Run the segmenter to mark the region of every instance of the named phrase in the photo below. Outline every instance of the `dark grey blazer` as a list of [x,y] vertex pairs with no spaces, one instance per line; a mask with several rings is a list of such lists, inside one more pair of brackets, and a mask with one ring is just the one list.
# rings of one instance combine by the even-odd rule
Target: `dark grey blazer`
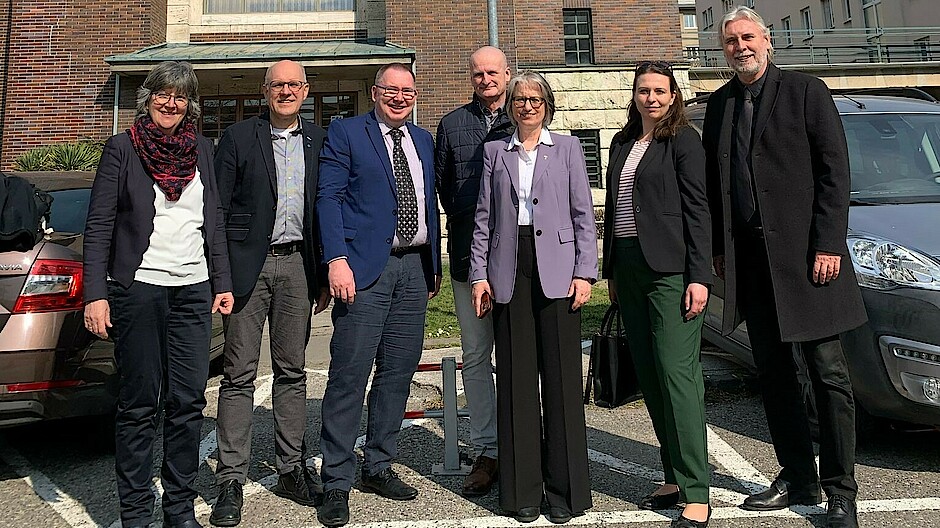
[[[130,286],[147,248],[153,229],[155,191],[153,187],[154,181],[145,171],[126,131],[112,137],[106,142],[93,185],[85,230],[84,247],[84,297],[86,302],[107,298],[107,277],[109,276],[123,286]],[[213,293],[231,292],[232,285],[222,212],[218,199],[212,156],[212,142],[198,135],[198,159],[197,164],[204,189],[204,245]]]
[[[225,130],[215,154],[215,168],[221,204],[224,214],[228,240],[228,250],[232,264],[232,279],[235,297],[246,297],[252,292],[265,260],[271,241],[277,204],[276,169],[271,136],[270,122],[266,114],[236,123]],[[305,166],[303,236],[303,257],[310,300],[316,299],[320,285],[325,285],[325,281],[319,281],[318,276],[321,251],[314,207],[318,180],[318,155],[327,134],[322,128],[302,118],[302,128]]]
[[[771,63],[767,70],[759,108],[754,122],[751,155],[755,192],[762,222],[781,337],[784,342],[806,341],[832,336],[861,325],[867,318],[846,245],[850,188],[850,176],[846,141],[841,119],[826,85],[816,77],[792,71],[781,71]],[[737,310],[737,291],[731,208],[730,164],[735,99],[732,90],[733,79],[713,93],[708,100],[703,128],[709,199],[713,220],[713,254],[725,256],[726,273],[724,298],[723,333],[730,333],[740,320]],[[840,277],[824,286],[815,285],[810,278],[816,251],[843,254]]]
[[[648,265],[659,273],[685,273],[687,282],[711,284],[711,222],[706,195],[704,153],[698,133],[690,127],[685,127],[674,137],[663,140],[653,140],[638,165],[634,181],[633,204],[640,247]],[[613,273],[613,225],[623,167],[636,139],[626,139],[622,132],[614,136],[610,149],[610,159],[607,172],[607,190],[605,206],[603,250],[603,277],[610,278]]]

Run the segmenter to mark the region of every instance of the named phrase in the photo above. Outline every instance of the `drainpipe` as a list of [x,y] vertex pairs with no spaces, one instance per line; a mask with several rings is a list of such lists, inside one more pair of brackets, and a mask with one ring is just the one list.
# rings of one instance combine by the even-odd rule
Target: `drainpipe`
[[498,38],[497,7],[497,0],[487,0],[488,16],[488,24],[489,46],[498,47]]
[[120,90],[120,74],[115,73],[115,87],[113,103],[112,136],[118,134],[118,121]]

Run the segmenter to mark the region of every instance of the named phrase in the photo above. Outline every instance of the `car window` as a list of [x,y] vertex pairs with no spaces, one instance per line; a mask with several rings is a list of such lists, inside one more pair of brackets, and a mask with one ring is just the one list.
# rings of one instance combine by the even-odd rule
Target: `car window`
[[844,115],[843,120],[849,153],[853,198],[890,203],[940,201],[940,114],[858,114]]
[[84,188],[80,189],[59,190],[48,192],[53,198],[49,224],[56,232],[77,233],[84,233],[85,222],[88,210],[91,189]]

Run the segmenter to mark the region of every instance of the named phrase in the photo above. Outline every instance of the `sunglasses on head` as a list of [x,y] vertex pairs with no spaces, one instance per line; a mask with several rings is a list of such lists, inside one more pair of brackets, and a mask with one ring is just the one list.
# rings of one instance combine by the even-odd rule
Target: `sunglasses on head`
[[672,72],[672,64],[668,62],[664,61],[644,61],[637,64],[636,71],[639,72],[647,69],[651,67],[662,70],[668,72]]

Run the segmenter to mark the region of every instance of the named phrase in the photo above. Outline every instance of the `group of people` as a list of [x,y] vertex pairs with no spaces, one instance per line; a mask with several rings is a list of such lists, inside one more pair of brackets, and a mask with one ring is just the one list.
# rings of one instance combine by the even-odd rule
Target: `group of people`
[[[250,458],[254,392],[264,324],[269,324],[277,481],[271,492],[305,506],[316,506],[320,523],[338,527],[350,522],[349,491],[357,481],[355,448],[367,385],[372,374],[359,489],[394,500],[412,500],[419,493],[391,469],[411,380],[421,355],[427,302],[439,292],[442,274],[438,202],[447,216],[447,250],[463,351],[463,374],[475,461],[460,490],[467,497],[487,495],[498,482],[500,507],[521,522],[535,521],[547,504],[547,519],[563,524],[592,506],[584,410],[581,400],[580,312],[598,275],[597,235],[584,155],[578,139],[548,130],[557,104],[546,78],[529,70],[513,76],[502,50],[484,46],[469,57],[473,100],[441,118],[436,137],[408,121],[418,96],[413,69],[397,62],[379,68],[371,88],[372,112],[332,122],[327,131],[299,116],[309,86],[303,66],[287,59],[271,66],[263,78],[267,112],[228,127],[216,148],[197,132],[198,82],[190,64],[170,61],[155,66],[137,92],[137,117],[131,129],[108,140],[94,181],[85,237],[85,323],[90,332],[114,339],[119,380],[115,459],[121,517],[124,527],[148,527],[153,514],[152,451],[162,405],[163,421],[162,507],[165,527],[198,528],[193,508],[213,311],[225,315],[224,371],[219,393],[217,496],[209,522],[217,526],[239,525]],[[709,99],[702,140],[684,116],[682,95],[670,64],[653,60],[637,64],[626,125],[612,140],[607,174],[602,273],[620,313],[660,449],[665,482],[638,502],[641,508],[660,510],[685,504],[673,527],[704,528],[711,517],[703,377],[699,357],[702,320],[715,273],[724,283],[724,332],[747,320],[780,473],[768,490],[747,497],[743,509],[771,510],[828,499],[827,527],[855,527],[854,406],[839,334],[864,322],[865,314],[852,273],[839,275],[847,225],[849,174],[844,134],[828,90],[818,78],[774,67],[769,32],[757,12],[740,6],[726,14],[719,26],[725,57],[736,76]],[[307,466],[305,352],[312,316],[331,304],[334,329],[320,431],[321,472]],[[793,354],[805,356],[820,415],[820,465],[817,472]]]

